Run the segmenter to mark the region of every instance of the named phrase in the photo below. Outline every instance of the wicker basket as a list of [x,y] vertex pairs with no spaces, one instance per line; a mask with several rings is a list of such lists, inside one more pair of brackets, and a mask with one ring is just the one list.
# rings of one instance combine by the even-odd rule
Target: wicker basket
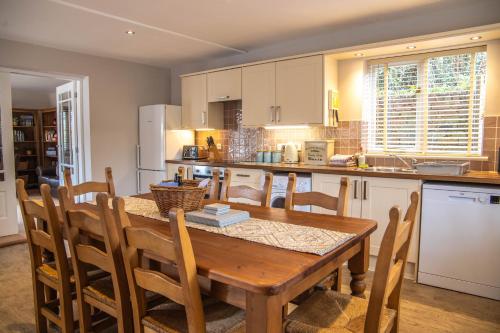
[[199,182],[198,180],[183,180],[183,185],[179,187],[175,187],[155,185],[150,185],[150,188],[160,213],[164,217],[168,217],[169,211],[172,208],[182,208],[186,212],[197,210],[201,209],[203,201],[207,188],[203,188],[197,187]]

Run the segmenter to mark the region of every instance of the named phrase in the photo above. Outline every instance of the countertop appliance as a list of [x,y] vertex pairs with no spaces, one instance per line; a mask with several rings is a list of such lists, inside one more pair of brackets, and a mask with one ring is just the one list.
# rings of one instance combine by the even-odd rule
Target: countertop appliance
[[[285,204],[286,192],[288,184],[288,172],[277,172],[273,174],[273,180],[270,203],[271,207],[278,208],[284,208]],[[312,188],[311,174],[307,173],[298,173],[296,183],[296,192],[310,192]],[[311,212],[311,206],[307,206],[295,206],[295,210],[302,211]]]
[[315,141],[305,141],[304,145],[304,149],[303,160],[304,164],[321,165],[327,165],[329,162],[329,158],[334,155],[334,140],[319,140]]
[[284,145],[284,150],[282,158],[284,163],[297,163],[299,162],[298,151],[297,147],[295,143],[288,143]]
[[183,145],[194,144],[194,132],[189,130],[179,130],[181,127],[181,107],[177,106],[160,104],[162,105],[155,105],[141,106],[139,109],[139,143],[137,147],[137,189],[138,193],[145,193],[149,192],[149,185],[158,183],[166,178],[166,159],[180,159],[182,156],[182,149]]
[[500,300],[500,266],[497,261],[500,253],[500,187],[496,186],[480,185],[468,186],[449,183],[430,182],[423,185],[419,267],[417,281],[421,283],[467,293]]
[[208,156],[208,152],[203,146],[195,145],[184,145],[182,151],[182,159],[187,160],[195,160],[206,159]]

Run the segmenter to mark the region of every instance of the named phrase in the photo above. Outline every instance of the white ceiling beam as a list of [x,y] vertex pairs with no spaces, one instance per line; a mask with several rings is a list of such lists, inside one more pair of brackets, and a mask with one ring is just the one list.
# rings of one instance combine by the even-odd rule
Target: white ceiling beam
[[181,33],[174,31],[151,25],[119,16],[111,14],[105,12],[82,6],[78,5],[62,0],[48,0],[49,1],[61,5],[104,17],[123,22],[148,29],[157,31],[175,36],[197,42],[240,53],[247,53],[247,51],[245,50],[235,48],[215,42],[207,40],[202,39]]

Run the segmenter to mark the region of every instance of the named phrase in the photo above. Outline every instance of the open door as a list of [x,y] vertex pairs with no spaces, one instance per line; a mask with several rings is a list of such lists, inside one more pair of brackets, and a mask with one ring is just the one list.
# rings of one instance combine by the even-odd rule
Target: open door
[[78,105],[78,81],[73,81],[56,88],[57,116],[58,135],[59,179],[62,186],[64,182],[63,173],[65,169],[70,169],[72,176],[72,183],[77,185],[80,181],[79,173],[78,148]]
[[0,236],[13,235],[19,232],[17,217],[16,193],[15,186],[14,150],[12,121],[11,88],[10,74],[2,72],[0,72],[0,164]]

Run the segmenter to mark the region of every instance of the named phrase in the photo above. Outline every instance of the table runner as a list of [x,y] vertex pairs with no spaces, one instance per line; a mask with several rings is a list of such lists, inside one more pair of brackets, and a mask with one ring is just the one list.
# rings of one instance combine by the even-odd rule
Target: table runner
[[[285,249],[315,254],[321,256],[331,251],[345,242],[355,236],[355,234],[346,233],[313,227],[290,224],[282,222],[265,220],[254,218],[250,218],[249,220],[225,227],[215,227],[186,221],[186,226],[214,233]],[[126,212],[132,214],[168,222],[168,218],[162,217],[159,212],[156,203],[152,200],[133,197],[124,197]]]

